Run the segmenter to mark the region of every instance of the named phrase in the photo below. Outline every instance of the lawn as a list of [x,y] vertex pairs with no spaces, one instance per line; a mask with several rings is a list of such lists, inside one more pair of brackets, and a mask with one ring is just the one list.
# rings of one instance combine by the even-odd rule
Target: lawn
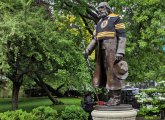
[[[32,98],[20,98],[19,101],[19,109],[24,109],[22,110],[30,111],[34,108],[40,106],[48,106],[52,105],[52,102],[46,97],[34,97]],[[66,107],[64,106],[71,105],[80,105],[81,101],[80,98],[56,98],[60,101],[64,103],[64,105],[57,105],[51,106],[55,109],[59,111],[60,111]],[[0,98],[0,112],[4,112],[8,110],[11,110],[11,99],[9,98]]]

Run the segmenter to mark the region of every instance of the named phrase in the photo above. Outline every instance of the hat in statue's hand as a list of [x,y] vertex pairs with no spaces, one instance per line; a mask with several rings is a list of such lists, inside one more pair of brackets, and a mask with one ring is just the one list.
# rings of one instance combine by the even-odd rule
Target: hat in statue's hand
[[128,76],[128,65],[126,61],[121,60],[121,61],[118,62],[114,64],[113,69],[114,74],[118,79],[123,80],[127,78]]

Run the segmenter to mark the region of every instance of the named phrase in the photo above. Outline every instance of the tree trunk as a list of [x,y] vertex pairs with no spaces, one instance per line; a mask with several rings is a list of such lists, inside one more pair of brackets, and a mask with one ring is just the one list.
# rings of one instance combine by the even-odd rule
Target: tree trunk
[[60,102],[51,95],[51,93],[46,86],[44,82],[40,79],[33,78],[36,83],[41,87],[42,87],[43,90],[47,93],[48,97],[53,103],[54,104],[59,104]]
[[12,110],[14,110],[18,109],[18,97],[21,84],[22,83],[16,82],[13,81],[12,95]]
[[55,89],[49,85],[45,83],[44,83],[48,89],[49,91],[53,93],[53,95],[56,95],[58,97],[62,97],[64,95],[58,91],[66,84],[64,84],[60,85],[57,89]]

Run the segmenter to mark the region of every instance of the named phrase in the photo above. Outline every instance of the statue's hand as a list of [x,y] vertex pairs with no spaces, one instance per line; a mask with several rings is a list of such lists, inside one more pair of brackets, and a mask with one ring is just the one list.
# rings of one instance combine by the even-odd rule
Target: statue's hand
[[89,50],[87,49],[85,49],[82,54],[83,54],[85,59],[87,59],[89,54]]
[[123,59],[124,55],[119,53],[117,53],[115,58],[116,58],[117,61],[119,61]]

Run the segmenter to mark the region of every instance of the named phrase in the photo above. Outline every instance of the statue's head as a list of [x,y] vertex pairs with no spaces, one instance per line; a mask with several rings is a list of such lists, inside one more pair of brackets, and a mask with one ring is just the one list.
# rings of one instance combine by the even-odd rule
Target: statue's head
[[97,8],[98,12],[100,18],[105,18],[103,17],[109,16],[107,15],[113,11],[111,9],[107,2],[103,2],[99,3],[99,4]]

